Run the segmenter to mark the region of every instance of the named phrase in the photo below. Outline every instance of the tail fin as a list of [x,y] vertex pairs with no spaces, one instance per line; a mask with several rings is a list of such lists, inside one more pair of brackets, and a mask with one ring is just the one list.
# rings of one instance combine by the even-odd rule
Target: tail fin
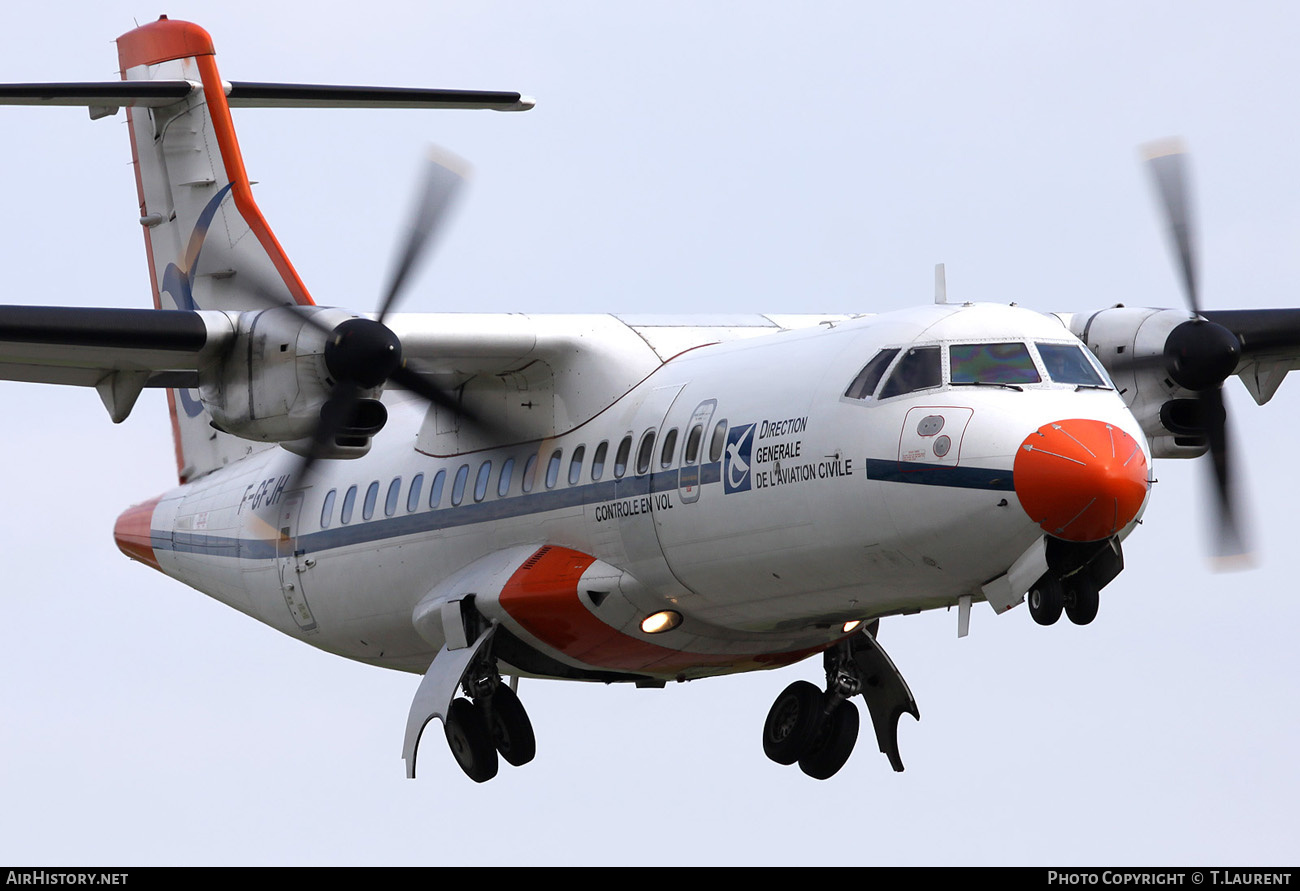
[[[255,204],[230,115],[230,107],[294,107],[529,110],[534,100],[513,92],[222,81],[216,68],[211,37],[197,25],[163,18],[118,38],[121,82],[0,84],[0,105],[86,106],[92,118],[109,116],[126,107],[155,309],[243,311],[279,306],[311,306],[314,302]],[[42,354],[32,364],[46,371],[8,367],[8,377],[97,386],[115,420],[124,418],[143,386],[191,381],[166,364],[140,369],[130,351],[115,354],[112,338],[98,340],[97,365],[84,366],[84,313],[70,328],[62,318],[40,320],[41,342],[73,353]],[[270,445],[219,432],[195,389],[168,389],[180,479],[185,482]],[[195,345],[188,339],[196,319],[221,327],[220,314],[202,317],[181,313],[163,328],[181,337],[164,347],[197,363],[207,337]],[[130,325],[128,310],[112,316],[116,325]],[[240,364],[228,357],[221,360],[223,372]],[[251,411],[257,382],[248,380]]]
[[[267,298],[285,304],[313,304],[311,297],[255,203],[237,141],[225,89],[217,69],[211,37],[198,25],[163,18],[122,35],[117,42],[121,73],[124,81],[188,81],[198,86],[173,104],[127,107],[128,122],[155,309],[252,310],[266,308]],[[250,448],[268,448],[214,430],[195,390],[168,390],[180,479],[184,482],[248,454]],[[253,289],[240,288],[251,280]]]

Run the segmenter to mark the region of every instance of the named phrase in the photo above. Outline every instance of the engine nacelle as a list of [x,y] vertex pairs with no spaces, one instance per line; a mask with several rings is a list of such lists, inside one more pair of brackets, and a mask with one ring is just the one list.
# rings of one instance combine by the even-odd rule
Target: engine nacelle
[[1196,457],[1206,452],[1208,445],[1198,423],[1196,393],[1178,384],[1171,376],[1165,360],[1166,344],[1172,332],[1192,318],[1186,310],[1132,308],[1121,305],[1092,313],[1058,314],[1063,322],[1099,359],[1106,368],[1124,400],[1146,434],[1154,457]]
[[[221,361],[199,372],[200,397],[217,430],[259,442],[278,442],[291,451],[305,454],[312,448],[312,438],[335,384],[325,360],[326,346],[333,328],[355,316],[342,310],[293,307],[282,307],[232,315],[236,330],[232,346]],[[360,391],[347,422],[336,426],[340,434],[326,446],[326,457],[350,458],[364,455],[369,449],[370,437],[381,430],[388,415],[378,399],[382,386]]]

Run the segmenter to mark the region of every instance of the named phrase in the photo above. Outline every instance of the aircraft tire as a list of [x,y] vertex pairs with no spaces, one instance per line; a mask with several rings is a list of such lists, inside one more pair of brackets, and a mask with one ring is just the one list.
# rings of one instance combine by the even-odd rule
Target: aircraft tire
[[507,763],[517,767],[529,763],[536,755],[536,745],[534,731],[525,709],[515,692],[508,686],[500,685],[487,702],[486,719],[495,749]]
[[825,716],[808,750],[797,760],[802,773],[819,780],[828,779],[840,770],[848,760],[856,744],[860,726],[860,716],[856,705],[845,699],[830,714]]
[[456,698],[449,709],[444,728],[448,743],[454,757],[461,768],[470,779],[477,783],[485,782],[496,775],[499,767],[497,753],[492,737],[481,712],[468,699]]
[[1061,582],[1054,578],[1046,578],[1038,582],[1029,593],[1028,602],[1031,615],[1037,624],[1048,626],[1056,623],[1060,617],[1064,606],[1064,592]]
[[785,765],[794,764],[808,748],[817,732],[822,720],[823,692],[807,681],[796,681],[783,690],[773,703],[764,725],[763,734],[763,748],[766,755],[776,763]]
[[1071,596],[1065,608],[1066,613],[1071,622],[1077,625],[1087,625],[1095,619],[1099,606],[1099,591],[1095,583],[1090,579],[1082,579],[1071,585]]

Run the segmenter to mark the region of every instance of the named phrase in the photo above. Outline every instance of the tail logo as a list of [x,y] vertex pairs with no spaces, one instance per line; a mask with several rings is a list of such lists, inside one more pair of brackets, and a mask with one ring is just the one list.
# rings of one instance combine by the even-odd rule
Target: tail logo
[[[169,263],[164,272],[159,292],[169,296],[178,309],[192,311],[200,309],[193,299],[193,284],[199,258],[207,233],[219,207],[233,185],[228,183],[212,198],[199,215],[192,232],[182,261],[185,266],[179,266],[175,263]],[[186,417],[195,418],[205,410],[195,392],[185,389],[177,390]]]

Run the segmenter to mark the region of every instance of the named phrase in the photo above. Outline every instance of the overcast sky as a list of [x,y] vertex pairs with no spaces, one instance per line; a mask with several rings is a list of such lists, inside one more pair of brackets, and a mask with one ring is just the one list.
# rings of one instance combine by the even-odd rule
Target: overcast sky
[[[462,775],[431,726],[415,782],[404,779],[400,741],[418,677],[357,665],[306,647],[120,555],[110,535],[117,513],[175,483],[164,400],[148,393],[125,424],[114,428],[93,392],[1,384],[4,569],[0,616],[0,862],[51,864],[1295,864],[1300,671],[1294,521],[1300,381],[1260,409],[1235,380],[1227,387],[1258,538],[1258,569],[1229,576],[1208,573],[1200,517],[1205,495],[1202,462],[1157,461],[1153,501],[1092,626],[1037,627],[1022,606],[999,618],[978,604],[968,639],[956,639],[956,612],[884,620],[880,639],[911,685],[923,718],[900,729],[906,772],[894,774],[866,728],[846,769],[821,784],[764,759],[758,734],[773,696],[794,678],[822,681],[820,660],[774,672],[648,690],[535,681],[520,685],[539,737],[537,761],[479,787]],[[189,2],[166,7],[58,1],[6,9],[0,81],[116,79],[115,37],[161,12],[200,23],[212,33],[225,79],[521,90],[539,101],[530,113],[241,110],[235,119],[260,206],[319,303],[373,309],[426,144],[438,142],[475,163],[468,200],[404,311],[875,312],[931,301],[934,263],[946,262],[950,298],[1018,303],[1045,311],[1179,303],[1176,281],[1138,161],[1138,143],[1180,133],[1194,152],[1206,305],[1220,309],[1300,305],[1300,182],[1296,162],[1297,18],[1280,3],[731,3],[321,2],[291,13],[267,2]],[[150,301],[124,117],[91,122],[81,109],[4,109],[0,256],[7,302],[146,307]]]

